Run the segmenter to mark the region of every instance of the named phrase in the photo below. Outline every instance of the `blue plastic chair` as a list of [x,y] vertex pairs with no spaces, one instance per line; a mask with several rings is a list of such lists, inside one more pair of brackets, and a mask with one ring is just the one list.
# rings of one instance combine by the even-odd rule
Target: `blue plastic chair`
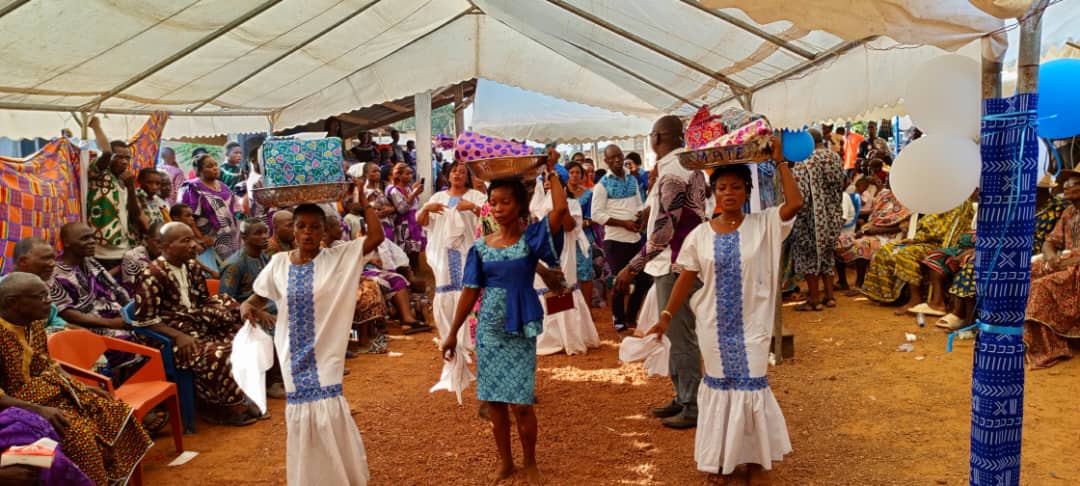
[[124,306],[122,310],[122,316],[125,322],[132,327],[136,335],[162,343],[161,354],[165,369],[166,377],[177,385],[181,411],[184,433],[195,433],[195,398],[194,375],[190,370],[176,369],[173,351],[174,342],[171,337],[147,328],[134,326],[135,318],[135,302],[133,301]]

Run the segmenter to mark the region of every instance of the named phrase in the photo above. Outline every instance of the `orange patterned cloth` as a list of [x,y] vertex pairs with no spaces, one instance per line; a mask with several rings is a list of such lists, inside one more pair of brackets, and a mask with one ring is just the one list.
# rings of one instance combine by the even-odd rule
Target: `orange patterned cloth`
[[58,241],[60,227],[69,221],[77,221],[81,219],[82,208],[79,187],[79,149],[66,138],[59,138],[50,142],[38,152],[25,159],[0,157],[0,242],[3,246],[3,251],[0,255],[0,269],[6,274],[14,264],[10,257],[18,240],[28,237],[38,237],[53,243]]

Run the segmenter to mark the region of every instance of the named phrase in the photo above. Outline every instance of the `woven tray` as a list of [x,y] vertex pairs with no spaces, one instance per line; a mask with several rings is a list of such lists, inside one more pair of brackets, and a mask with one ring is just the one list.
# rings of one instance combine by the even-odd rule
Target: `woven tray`
[[534,179],[542,173],[548,155],[529,155],[527,156],[514,156],[478,159],[464,162],[466,166],[474,177],[487,182],[505,179],[529,180]]
[[771,150],[754,141],[742,144],[691,150],[678,154],[680,164],[688,170],[702,170],[727,165],[753,163],[759,163],[771,160]]
[[345,195],[352,184],[345,182],[339,183],[326,183],[257,188],[252,191],[255,199],[259,204],[268,207],[287,207],[307,203],[315,204],[339,201]]

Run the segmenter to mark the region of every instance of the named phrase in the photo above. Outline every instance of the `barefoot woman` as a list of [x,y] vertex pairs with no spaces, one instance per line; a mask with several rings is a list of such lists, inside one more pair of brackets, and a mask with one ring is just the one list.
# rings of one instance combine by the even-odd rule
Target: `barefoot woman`
[[662,337],[672,316],[686,299],[695,281],[700,279],[704,286],[690,298],[690,306],[696,318],[696,329],[706,372],[698,391],[699,412],[695,444],[695,458],[699,470],[715,474],[731,474],[736,466],[747,463],[749,476],[754,469],[770,470],[772,462],[780,460],[791,448],[784,418],[768,384],[766,375],[773,318],[779,293],[777,273],[783,240],[790,234],[794,218],[803,201],[791,171],[785,163],[780,165],[785,204],[748,216],[742,210],[751,192],[751,172],[745,164],[716,168],[710,179],[718,207],[722,215],[698,226],[685,240],[677,262],[685,268],[674,285],[671,297],[656,326],[650,332]]
[[[263,310],[269,300],[274,301],[278,310],[274,335],[275,347],[280,358],[286,392],[287,466],[288,484],[293,486],[323,484],[346,485],[366,485],[368,481],[367,461],[361,437],[342,393],[345,354],[353,319],[357,292],[365,261],[364,255],[376,249],[385,237],[382,231],[370,231],[366,237],[331,248],[320,248],[327,225],[323,209],[313,204],[302,204],[293,213],[296,250],[275,254],[253,284],[254,294],[240,308],[245,320],[271,325],[275,324],[275,319]],[[380,228],[376,211],[360,199],[368,228]]]
[[[510,440],[510,409],[514,413],[524,454],[524,465],[530,485],[540,484],[540,477],[535,460],[537,421],[533,410],[536,360],[536,336],[542,332],[543,310],[533,287],[533,279],[539,259],[553,266],[562,243],[561,223],[568,210],[565,192],[560,184],[554,184],[552,190],[553,208],[548,220],[523,227],[519,222],[529,214],[526,188],[520,181],[493,181],[488,190],[488,200],[499,227],[497,232],[477,241],[468,253],[463,278],[464,288],[457,306],[451,329],[440,347],[448,360],[459,352],[457,334],[483,288],[484,298],[481,304],[476,333],[476,344],[478,379],[477,392],[479,400],[488,402],[498,456],[498,464],[490,479],[496,482],[511,475],[514,468]],[[558,154],[550,149],[546,177],[558,177],[552,169]]]

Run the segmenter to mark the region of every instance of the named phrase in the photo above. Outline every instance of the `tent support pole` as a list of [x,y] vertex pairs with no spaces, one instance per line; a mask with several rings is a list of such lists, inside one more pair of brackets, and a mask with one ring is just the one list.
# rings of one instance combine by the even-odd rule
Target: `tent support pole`
[[88,191],[88,179],[90,147],[89,138],[89,123],[91,119],[91,114],[84,111],[80,117],[78,113],[73,113],[80,126],[80,132],[81,142],[79,158],[79,191],[80,197],[79,204],[82,220],[87,222],[88,218],[88,209],[87,205]]
[[6,6],[0,9],[0,19],[13,11],[26,4],[29,3],[29,0],[17,0]]
[[565,10],[572,14],[656,53],[663,57],[682,65],[687,68],[705,75],[726,85],[735,95],[748,91],[748,87],[720,73],[710,69],[705,66],[684,57],[674,52],[652,43],[645,39],[600,18],[563,0],[548,0],[548,2]]
[[454,106],[455,136],[459,135],[465,131],[464,110],[464,89],[463,85],[459,83],[458,85],[454,86],[453,91],[454,100],[453,101]]
[[[1030,262],[1023,260],[1014,266],[1008,258],[1002,262],[986,259],[996,245],[998,251],[1030,247],[1032,239],[1000,225],[1002,201],[1019,214],[1011,221],[1022,228],[1032,223],[1035,210],[1034,186],[1038,170],[1028,164],[1034,164],[1037,126],[1037,117],[1021,110],[1035,107],[1018,107],[1000,111],[1010,122],[1000,124],[984,121],[982,126],[983,144],[992,143],[994,148],[983,148],[982,181],[981,202],[976,240],[987,247],[977,248],[976,267],[980,303],[976,311],[980,330],[975,342],[972,373],[969,472],[969,484],[973,486],[1005,485],[1014,486],[1020,483],[1024,407],[1025,347],[1022,338],[1029,279],[1018,280],[1014,277],[981,279],[984,274],[1030,275]],[[1049,0],[1035,0],[1024,17],[1018,20],[1020,25],[1017,93],[1022,94],[1037,93],[1041,48],[1041,18]],[[982,93],[985,101],[1002,98],[1000,59],[987,59],[982,59]],[[992,151],[1000,147],[1023,152],[1002,156]],[[1000,185],[1002,175],[1016,173],[1015,180]],[[1007,145],[1001,142],[1014,138],[1018,140]],[[992,105],[984,101],[984,111]],[[990,49],[982,49],[985,57]]]
[[420,198],[422,205],[433,194],[435,185],[432,163],[432,90],[414,95],[415,139],[417,156],[416,165],[417,174],[420,179],[425,181]]
[[170,65],[211,42],[251,19],[281,2],[283,0],[268,0],[243,14],[179,51],[157,63],[89,102],[80,108],[84,110],[99,105],[104,101],[118,94]]

